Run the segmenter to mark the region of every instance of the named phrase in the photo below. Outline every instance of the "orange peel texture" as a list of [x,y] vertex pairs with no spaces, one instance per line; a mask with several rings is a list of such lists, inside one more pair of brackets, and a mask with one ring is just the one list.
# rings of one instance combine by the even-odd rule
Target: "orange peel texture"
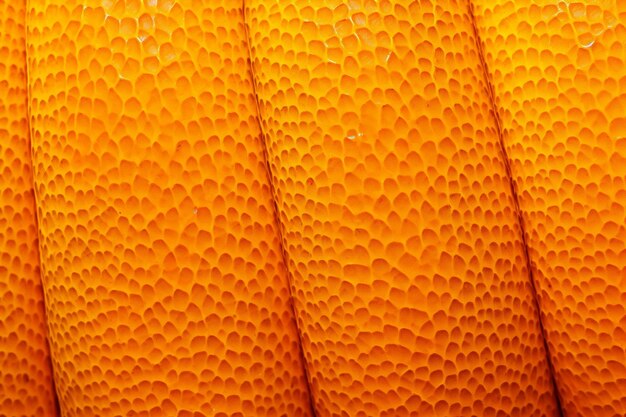
[[317,417],[494,416],[557,416],[557,410],[517,217],[484,78],[468,5],[462,1],[365,0],[246,0],[246,13],[257,92],[297,312]]
[[536,0],[474,0],[476,20],[491,75],[505,144],[518,194],[547,340],[565,417],[613,417],[626,415],[626,46],[626,0],[558,1]]
[[55,374],[63,416],[239,417],[310,416],[309,396],[275,219],[249,67],[241,1],[221,0],[125,0],[31,0],[28,23],[29,61],[35,180],[39,201],[43,270]]
[[27,105],[27,80],[25,44],[25,0],[0,1],[0,246],[0,416],[21,417],[56,417],[56,410],[44,311],[44,299],[41,281],[31,161],[31,151],[28,128]]

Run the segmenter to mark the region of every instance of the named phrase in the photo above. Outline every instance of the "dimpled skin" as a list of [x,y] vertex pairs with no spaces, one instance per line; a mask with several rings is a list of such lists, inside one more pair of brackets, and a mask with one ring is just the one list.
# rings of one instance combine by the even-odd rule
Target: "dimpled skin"
[[241,2],[232,0],[126,1],[31,0],[28,18],[30,87],[35,177],[41,227],[42,261],[55,375],[63,416],[174,416],[249,417],[308,416],[311,407],[275,220],[251,80]]
[[43,294],[40,275],[34,195],[32,185],[31,157],[27,118],[27,94],[25,40],[25,1],[0,1],[0,246],[0,416],[15,417],[37,416],[51,417],[56,415],[55,401],[45,323]]
[[499,148],[496,126],[491,113],[467,2],[458,1],[288,0],[248,0],[246,12],[257,91],[295,299],[317,416],[367,417],[374,416],[555,416],[556,407],[508,177]]
[[543,321],[558,388],[566,417],[609,417],[626,415],[626,45],[626,0],[562,2],[537,0],[475,0],[475,14],[484,47],[486,61],[492,75],[496,101],[523,217],[533,272],[538,290]]

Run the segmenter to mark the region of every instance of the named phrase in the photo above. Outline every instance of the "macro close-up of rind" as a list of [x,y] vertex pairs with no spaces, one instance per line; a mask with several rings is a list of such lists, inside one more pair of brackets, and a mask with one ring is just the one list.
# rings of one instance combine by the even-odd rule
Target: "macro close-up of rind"
[[626,46],[626,1],[557,2],[545,0],[474,0],[476,18],[494,91],[506,149],[519,199],[545,333],[565,417],[614,417],[626,415]]
[[318,416],[391,416],[432,415],[557,416],[557,409],[512,196],[491,111],[469,10],[465,1],[312,1],[249,0],[245,11],[257,93],[296,307],[315,408]]
[[43,277],[57,390],[63,417],[112,416],[223,416],[309,416],[309,397],[285,273],[260,138],[251,80],[247,70],[247,51],[241,1],[105,2],[94,0],[30,0],[28,18],[30,105],[35,179],[41,235]]
[[0,0],[0,417],[626,417],[626,0]]
[[33,193],[30,144],[29,140],[26,56],[25,45],[25,1],[0,1],[0,416],[13,417],[56,417],[56,409],[49,351],[46,336],[46,324],[44,316],[44,299],[41,284],[34,197]]

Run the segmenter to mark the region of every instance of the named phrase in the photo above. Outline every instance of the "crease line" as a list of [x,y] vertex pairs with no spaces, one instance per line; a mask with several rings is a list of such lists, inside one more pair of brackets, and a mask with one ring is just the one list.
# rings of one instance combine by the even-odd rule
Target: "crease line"
[[496,104],[495,95],[495,87],[492,82],[489,69],[486,60],[483,46],[475,16],[473,0],[467,0],[468,11],[471,21],[474,33],[475,40],[487,93],[490,108],[493,114],[497,131],[498,143],[503,160],[507,177],[508,178],[521,237],[528,273],[530,280],[539,326],[550,374],[552,387],[554,391],[558,416],[563,417],[563,411],[561,403],[561,397],[556,380],[554,367],[546,335],[546,331],[543,324],[541,307],[535,278],[533,270],[529,247],[526,237],[526,230],[519,199],[518,193],[512,172],[510,161],[504,140],[504,136],[501,118]]
[[242,0],[242,9],[246,46],[248,53],[248,71],[250,76],[254,98],[254,102],[257,113],[256,118],[260,134],[260,139],[262,143],[263,155],[266,167],[266,172],[271,194],[272,203],[277,232],[279,236],[280,249],[284,266],[288,280],[289,300],[297,332],[301,359],[305,376],[309,404],[312,417],[316,417],[315,402],[312,394],[310,373],[307,364],[302,341],[303,337],[298,320],[298,315],[295,308],[292,284],[292,275],[289,269],[289,258],[285,245],[283,226],[280,220],[276,189],[274,185],[267,141],[267,136],[263,128],[261,111],[257,89],[257,77],[254,69],[251,43],[252,41],[249,30],[246,9],[246,0]]
[[49,304],[43,282],[43,278],[45,273],[45,268],[43,260],[42,236],[41,231],[42,230],[39,209],[41,205],[41,199],[37,190],[35,178],[36,176],[36,168],[34,162],[35,158],[34,156],[35,150],[32,139],[33,135],[32,128],[31,96],[30,75],[31,71],[30,64],[30,57],[28,52],[29,44],[28,39],[29,35],[30,19],[29,19],[31,7],[30,0],[26,0],[24,12],[24,53],[26,98],[27,138],[29,151],[28,155],[29,159],[27,162],[30,166],[30,182],[33,198],[33,214],[35,223],[37,230],[37,253],[39,261],[39,280],[41,287],[42,297],[44,304],[43,315],[46,333],[46,344],[48,348],[48,363],[51,373],[51,386],[54,405],[53,405],[56,416],[62,416],[61,404],[59,388],[56,382],[56,369],[54,365],[51,341],[51,331],[48,319],[48,308]]

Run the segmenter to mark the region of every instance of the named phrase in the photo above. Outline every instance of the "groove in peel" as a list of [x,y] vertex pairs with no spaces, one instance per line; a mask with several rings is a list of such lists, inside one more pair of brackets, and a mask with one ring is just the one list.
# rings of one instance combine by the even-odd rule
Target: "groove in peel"
[[466,1],[421,1],[249,0],[246,12],[257,91],[292,282],[294,299],[318,417],[421,416],[557,416],[556,406],[510,187],[499,148],[498,135],[490,107]]
[[310,416],[308,392],[275,220],[250,77],[241,2],[232,0],[128,1],[30,0],[28,38],[35,177],[39,197],[43,264],[55,373],[64,417],[115,416],[241,417]]
[[626,415],[626,252],[626,48],[626,0],[600,0],[561,2],[550,0],[474,0],[476,17],[494,87],[506,145],[521,207],[546,336],[565,415],[569,417],[609,417]]
[[23,417],[56,417],[56,410],[44,311],[44,302],[40,272],[34,195],[32,185],[31,156],[27,116],[27,79],[25,45],[25,0],[0,1],[0,226],[0,416]]

